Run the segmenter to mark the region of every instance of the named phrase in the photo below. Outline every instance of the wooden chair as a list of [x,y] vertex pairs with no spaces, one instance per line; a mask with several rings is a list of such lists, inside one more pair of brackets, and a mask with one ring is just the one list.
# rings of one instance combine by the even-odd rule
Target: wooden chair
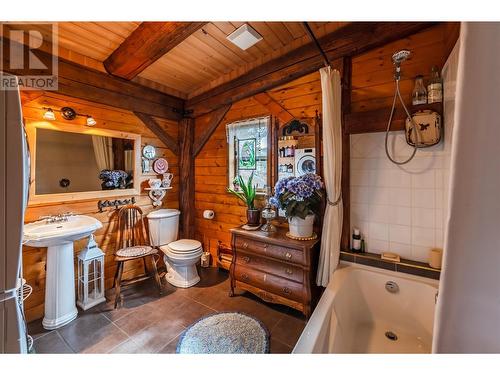
[[[115,260],[117,264],[113,285],[115,288],[115,299],[114,308],[116,309],[118,302],[122,299],[120,293],[122,286],[125,286],[146,280],[153,277],[161,295],[162,289],[160,278],[157,270],[156,263],[159,258],[158,251],[149,245],[148,237],[146,231],[142,210],[138,207],[134,205],[128,205],[121,208],[118,213],[118,222],[117,245],[115,253]],[[125,262],[138,260],[142,259],[144,267],[144,274],[127,280],[122,280],[122,276]],[[149,272],[146,263],[147,259],[151,259],[151,272]]]

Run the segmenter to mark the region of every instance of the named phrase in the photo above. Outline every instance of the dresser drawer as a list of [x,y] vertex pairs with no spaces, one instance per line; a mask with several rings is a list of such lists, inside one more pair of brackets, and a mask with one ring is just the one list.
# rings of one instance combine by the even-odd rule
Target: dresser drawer
[[235,246],[237,250],[242,250],[248,252],[254,252],[254,253],[274,258],[280,260],[303,265],[308,265],[306,258],[303,251],[275,245],[253,240],[251,240],[241,237],[236,237],[235,242]]
[[278,261],[270,260],[257,255],[256,254],[238,250],[236,257],[236,264],[255,269],[264,273],[271,274],[295,281],[300,283],[304,283],[304,272],[302,268]]
[[302,302],[305,298],[305,286],[302,284],[270,274],[240,265],[236,265],[234,271],[234,278],[241,282],[253,285],[264,290],[292,300]]

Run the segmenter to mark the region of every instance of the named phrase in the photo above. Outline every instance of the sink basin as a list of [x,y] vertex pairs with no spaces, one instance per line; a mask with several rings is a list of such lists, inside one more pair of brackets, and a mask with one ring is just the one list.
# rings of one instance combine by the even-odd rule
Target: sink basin
[[88,237],[96,230],[102,228],[101,222],[92,217],[81,215],[69,216],[67,221],[55,223],[48,223],[44,220],[31,223],[24,226],[23,234],[26,245],[34,247],[47,247],[46,281],[45,292],[45,314],[42,323],[45,329],[56,329],[74,320],[78,313],[75,301],[74,251],[73,241]]
[[81,215],[77,215],[73,216],[69,216],[68,221],[56,223],[48,223],[44,220],[31,223],[24,226],[24,239],[26,245],[34,247],[48,247],[61,244],[65,242],[71,242],[88,236],[96,230],[101,228],[102,226],[101,222],[92,217]]

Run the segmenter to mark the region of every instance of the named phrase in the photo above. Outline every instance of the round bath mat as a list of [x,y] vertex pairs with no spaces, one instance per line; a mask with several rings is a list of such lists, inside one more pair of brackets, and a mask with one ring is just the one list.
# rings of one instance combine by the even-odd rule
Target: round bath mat
[[183,332],[177,346],[177,353],[184,354],[261,354],[269,352],[269,335],[268,331],[262,322],[248,315],[237,312],[223,312],[205,316],[193,324]]

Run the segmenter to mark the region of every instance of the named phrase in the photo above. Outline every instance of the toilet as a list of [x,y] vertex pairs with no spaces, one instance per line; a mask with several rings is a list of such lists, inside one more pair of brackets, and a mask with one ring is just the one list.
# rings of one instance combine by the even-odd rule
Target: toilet
[[176,287],[187,288],[197,284],[200,280],[196,267],[197,262],[199,261],[203,252],[202,245],[200,241],[189,239],[183,239],[177,240],[179,224],[179,219],[180,211],[175,209],[160,209],[151,212],[147,215],[149,227],[149,232],[151,245],[160,249],[164,254],[164,260],[167,267],[167,273],[165,277],[168,282]]

